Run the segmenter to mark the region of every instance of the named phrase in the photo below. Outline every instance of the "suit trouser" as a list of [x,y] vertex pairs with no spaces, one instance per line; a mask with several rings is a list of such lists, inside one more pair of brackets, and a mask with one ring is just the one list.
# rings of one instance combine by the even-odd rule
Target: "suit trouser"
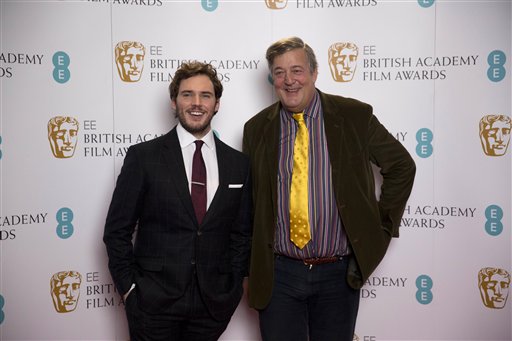
[[161,314],[150,314],[140,309],[137,299],[137,287],[128,297],[126,301],[126,309],[131,341],[214,341],[218,340],[228,325],[230,318],[222,321],[217,321],[212,317],[202,299],[195,276],[194,277],[186,293],[172,305],[169,313]]
[[360,291],[349,287],[346,278],[348,263],[348,257],[344,257],[337,262],[312,266],[306,265],[301,261],[277,255],[275,260],[273,293],[269,305],[259,312],[260,324],[260,329],[263,341],[352,341],[357,317],[360,297]]

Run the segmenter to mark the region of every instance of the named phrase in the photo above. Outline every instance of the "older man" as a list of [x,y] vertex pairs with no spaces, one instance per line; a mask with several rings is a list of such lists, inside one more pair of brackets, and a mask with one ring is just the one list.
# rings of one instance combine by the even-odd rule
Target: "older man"
[[[278,101],[251,118],[245,125],[243,142],[244,150],[250,157],[253,177],[254,227],[249,282],[249,305],[259,310],[261,335],[264,341],[301,341],[352,340],[359,304],[359,290],[383,258],[392,237],[398,237],[399,222],[413,185],[415,165],[407,150],[383,127],[372,113],[372,106],[356,100],[323,93],[315,88],[319,68],[313,50],[299,38],[293,37],[277,41],[268,48],[266,55]],[[371,162],[380,167],[383,178],[380,200],[375,197],[375,185]]]

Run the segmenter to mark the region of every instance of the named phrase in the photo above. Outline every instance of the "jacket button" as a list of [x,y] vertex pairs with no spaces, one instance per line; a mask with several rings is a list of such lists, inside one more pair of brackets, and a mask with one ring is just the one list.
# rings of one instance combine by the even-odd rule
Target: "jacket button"
[[197,236],[201,236],[202,234],[202,232],[201,231],[197,231]]
[[195,265],[196,263],[195,259],[192,259],[191,261],[191,265]]

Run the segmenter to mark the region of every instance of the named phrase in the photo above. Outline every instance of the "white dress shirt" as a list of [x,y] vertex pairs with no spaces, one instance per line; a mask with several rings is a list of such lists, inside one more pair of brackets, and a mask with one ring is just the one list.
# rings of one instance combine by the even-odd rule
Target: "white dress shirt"
[[[219,180],[217,158],[213,130],[211,130],[201,139],[204,143],[201,149],[206,168],[207,184],[207,209],[209,208],[219,184]],[[177,134],[181,147],[184,164],[189,185],[189,191],[191,191],[191,185],[192,169],[193,155],[195,151],[195,142],[197,138],[183,128],[182,124],[177,124]]]

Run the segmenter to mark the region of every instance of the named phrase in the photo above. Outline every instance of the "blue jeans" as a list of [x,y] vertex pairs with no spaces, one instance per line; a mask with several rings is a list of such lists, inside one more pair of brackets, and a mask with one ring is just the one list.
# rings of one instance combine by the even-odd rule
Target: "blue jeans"
[[360,291],[349,287],[346,280],[348,257],[333,263],[309,266],[300,261],[282,256],[276,256],[275,263],[273,292],[270,303],[265,309],[259,311],[260,329],[263,341],[352,341],[359,307]]

